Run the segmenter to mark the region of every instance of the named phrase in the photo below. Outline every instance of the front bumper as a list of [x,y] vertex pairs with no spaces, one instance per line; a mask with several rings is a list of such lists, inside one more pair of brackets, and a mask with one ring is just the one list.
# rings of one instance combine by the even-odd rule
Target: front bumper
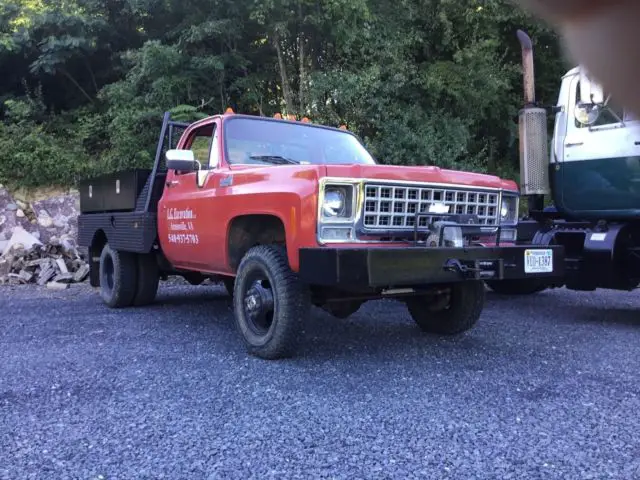
[[[405,247],[323,248],[304,248],[299,251],[300,259],[299,276],[304,282],[314,285],[354,288],[378,288],[403,287],[448,283],[470,280],[497,280],[539,278],[555,279],[564,276],[564,246],[545,247],[525,245],[516,246],[451,248]],[[536,257],[537,261],[524,260]]]

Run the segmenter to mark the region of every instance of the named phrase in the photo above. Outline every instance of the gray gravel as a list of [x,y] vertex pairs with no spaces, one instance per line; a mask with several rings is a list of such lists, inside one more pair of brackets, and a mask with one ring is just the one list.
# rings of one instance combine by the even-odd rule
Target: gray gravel
[[187,287],[163,286],[158,304],[144,309],[109,311],[88,287],[79,285],[64,292],[50,292],[36,287],[0,288],[0,478],[159,479],[258,479],[363,478],[629,479],[640,478],[639,301],[637,294],[614,292],[581,293],[556,291],[525,298],[511,299],[490,295],[481,321],[472,332],[453,340],[420,334],[399,303],[373,302],[345,322],[315,310],[309,322],[305,350],[292,361],[266,362],[246,356],[233,326],[229,298],[216,286]]

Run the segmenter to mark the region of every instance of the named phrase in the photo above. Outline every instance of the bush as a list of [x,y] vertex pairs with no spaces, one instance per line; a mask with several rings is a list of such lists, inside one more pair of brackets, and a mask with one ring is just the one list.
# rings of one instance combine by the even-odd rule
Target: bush
[[74,144],[73,138],[67,139],[54,136],[46,132],[44,127],[40,125],[0,125],[0,177],[5,184],[26,187],[53,186],[66,186],[74,184],[81,178],[91,174],[93,169],[88,157],[79,144]]

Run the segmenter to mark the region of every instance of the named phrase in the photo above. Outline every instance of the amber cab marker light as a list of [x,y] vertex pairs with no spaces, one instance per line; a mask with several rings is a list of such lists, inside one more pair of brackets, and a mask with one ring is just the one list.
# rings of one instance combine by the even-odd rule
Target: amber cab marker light
[[234,114],[234,112],[232,108],[230,107],[226,109],[225,114]]
[[343,130],[347,130],[347,129],[346,125],[340,125],[339,129]]
[[282,119],[282,115],[280,113],[276,113],[275,115],[274,113],[274,118],[277,119]]

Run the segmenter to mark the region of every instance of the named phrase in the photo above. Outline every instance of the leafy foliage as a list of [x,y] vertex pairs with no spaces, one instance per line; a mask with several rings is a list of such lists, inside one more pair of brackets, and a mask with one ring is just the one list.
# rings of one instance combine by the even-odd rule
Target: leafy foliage
[[88,175],[137,166],[148,166],[153,158],[162,112],[169,110],[177,120],[190,121],[231,108],[244,113],[271,115],[277,112],[305,115],[318,122],[334,125],[345,123],[363,139],[378,161],[395,164],[434,165],[514,176],[517,163],[516,113],[521,102],[520,50],[515,35],[516,28],[527,29],[535,41],[539,101],[553,102],[564,69],[556,36],[547,28],[514,8],[508,0],[185,0],[66,0],[0,0],[0,181],[22,185],[71,184]]

